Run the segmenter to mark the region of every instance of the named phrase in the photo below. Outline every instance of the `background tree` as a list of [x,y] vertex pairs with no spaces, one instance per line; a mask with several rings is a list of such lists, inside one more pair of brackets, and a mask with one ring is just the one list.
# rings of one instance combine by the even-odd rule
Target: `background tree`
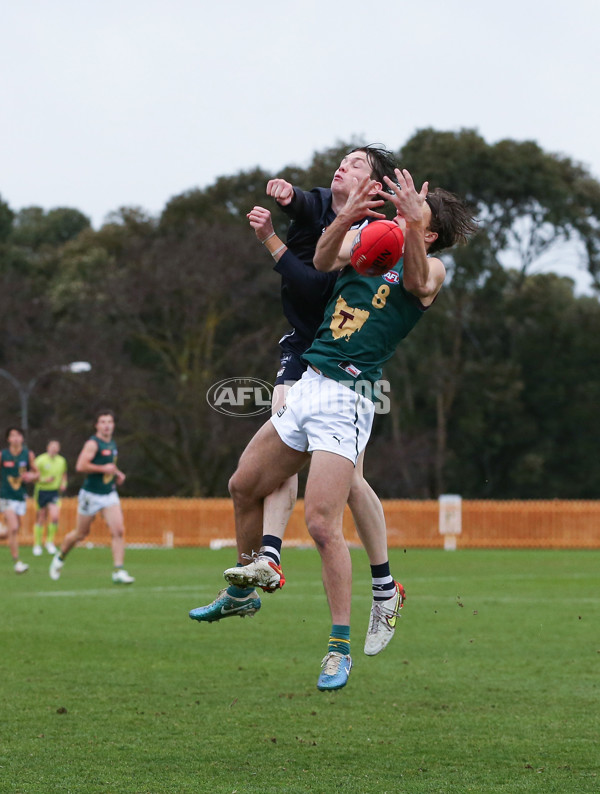
[[[520,278],[511,282],[513,289],[521,288],[536,259],[564,241],[577,239],[586,250],[593,251],[596,243],[598,185],[582,168],[568,159],[544,153],[535,143],[506,141],[490,146],[472,129],[450,134],[427,129],[416,133],[398,153],[398,160],[415,175],[417,183],[428,177],[431,188],[439,185],[465,196],[476,207],[481,231],[466,247],[442,255],[450,275],[431,316],[445,325],[431,335],[433,348],[419,353],[419,361],[427,361],[431,374],[428,383],[422,385],[421,394],[432,391],[429,412],[435,411],[435,433],[428,437],[431,452],[428,481],[433,495],[448,490],[448,471],[456,467],[458,451],[448,447],[449,428],[459,422],[454,403],[466,387],[465,372],[473,373],[473,361],[479,360],[485,341],[475,330],[474,324],[485,310],[479,303],[483,294],[487,296],[486,309],[497,306],[502,294],[496,290],[507,276],[500,263],[503,258],[516,264]],[[396,393],[406,393],[407,386],[400,383],[393,363],[387,370]],[[497,325],[487,331],[495,336],[503,331],[507,319],[495,314]],[[509,394],[498,384],[493,398],[505,406]],[[479,369],[479,379],[489,385],[492,371]],[[489,492],[490,477],[479,482],[479,493]],[[404,379],[416,370],[403,367]],[[588,268],[593,272],[594,260],[588,259]],[[402,403],[396,410],[403,411]]]
[[[315,154],[306,167],[291,164],[276,175],[256,169],[217,179],[214,184],[174,196],[157,219],[137,207],[120,207],[98,231],[79,210],[27,208],[16,212],[0,199],[0,366],[23,382],[40,375],[30,401],[30,446],[41,451],[49,435],[58,435],[71,462],[91,430],[94,410],[107,406],[116,410],[121,463],[128,474],[124,494],[226,496],[228,479],[245,444],[265,418],[229,418],[214,412],[205,401],[208,387],[226,377],[256,377],[272,382],[278,361],[277,339],[288,329],[279,302],[279,276],[246,222],[246,212],[257,203],[272,208],[277,231],[285,235],[287,219],[263,193],[267,179],[279,175],[306,189],[329,184],[342,156],[365,141],[352,139]],[[599,431],[594,420],[600,389],[599,355],[600,305],[595,296],[576,297],[570,279],[534,273],[539,258],[575,245],[598,286],[600,184],[577,162],[545,152],[533,142],[502,141],[489,146],[476,131],[443,132],[421,129],[397,153],[399,162],[412,171],[417,182],[426,179],[465,196],[475,207],[481,229],[468,245],[443,255],[449,278],[434,305],[384,369],[391,386],[391,413],[377,417],[366,460],[367,473],[381,497],[435,497],[446,490],[472,498],[597,497]],[[0,428],[19,421],[19,397],[8,382],[0,378]],[[83,377],[44,371],[75,360],[91,361],[93,370]]]

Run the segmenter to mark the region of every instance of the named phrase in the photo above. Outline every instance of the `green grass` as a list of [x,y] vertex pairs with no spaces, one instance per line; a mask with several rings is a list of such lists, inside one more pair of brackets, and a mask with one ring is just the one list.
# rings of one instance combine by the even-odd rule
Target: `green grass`
[[67,561],[61,581],[54,583],[47,577],[48,556],[35,560],[25,548],[23,556],[32,566],[27,576],[15,577],[6,552],[0,579],[0,662],[0,791],[21,794],[192,794],[256,794],[340,791],[351,794],[483,792],[598,792],[600,788],[600,553],[533,551],[392,551],[392,572],[404,582],[409,596],[395,638],[385,652],[371,659],[361,653],[370,605],[368,565],[364,552],[354,551],[353,654],[355,665],[346,688],[336,693],[318,693],[316,684],[329,630],[329,617],[321,584],[318,555],[314,551],[284,550],[284,568],[288,582],[282,592],[264,596],[262,611],[252,619],[233,618],[211,625],[189,621],[188,609],[210,601],[222,585],[221,571],[233,562],[232,550],[129,550],[126,564],[138,581],[128,589],[110,583],[110,551],[77,549]]

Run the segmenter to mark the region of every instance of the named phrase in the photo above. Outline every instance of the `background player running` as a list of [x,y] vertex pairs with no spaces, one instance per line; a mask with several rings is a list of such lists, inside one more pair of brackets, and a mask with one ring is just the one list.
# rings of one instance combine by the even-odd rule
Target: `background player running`
[[9,547],[13,560],[14,570],[18,575],[28,571],[29,566],[21,561],[19,557],[19,549],[18,534],[21,524],[21,519],[26,515],[26,493],[25,484],[37,481],[39,474],[35,463],[34,454],[24,445],[24,433],[20,428],[11,427],[6,430],[5,438],[8,446],[0,451],[0,511],[3,515],[7,533]]
[[132,584],[135,580],[124,568],[125,541],[123,516],[119,498],[116,488],[124,482],[126,476],[117,466],[117,446],[113,438],[115,419],[112,411],[102,410],[96,415],[95,428],[96,432],[85,443],[76,462],[76,471],[87,475],[78,496],[77,527],[66,535],[59,551],[52,560],[49,573],[52,580],[60,579],[66,556],[78,542],[83,541],[89,533],[94,519],[99,512],[107,523],[111,536],[111,543],[114,566],[112,581],[117,584]]

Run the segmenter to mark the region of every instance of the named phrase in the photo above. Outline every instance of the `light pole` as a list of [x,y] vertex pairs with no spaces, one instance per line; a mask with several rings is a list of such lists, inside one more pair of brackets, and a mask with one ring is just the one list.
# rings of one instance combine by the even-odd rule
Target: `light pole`
[[51,367],[41,372],[25,384],[16,379],[12,374],[5,370],[0,368],[0,376],[4,377],[11,382],[19,394],[21,410],[21,426],[25,435],[28,431],[28,409],[29,399],[34,387],[40,378],[52,372],[69,372],[75,374],[89,372],[92,368],[91,364],[86,361],[77,361],[64,365],[59,365]]

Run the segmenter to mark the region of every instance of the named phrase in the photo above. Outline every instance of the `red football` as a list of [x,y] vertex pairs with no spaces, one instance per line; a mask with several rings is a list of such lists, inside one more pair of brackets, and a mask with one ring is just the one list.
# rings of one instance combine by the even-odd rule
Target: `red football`
[[391,221],[383,220],[369,223],[358,232],[351,249],[351,264],[359,274],[369,276],[379,276],[390,270],[399,260],[403,254],[404,242],[404,234],[398,225]]

